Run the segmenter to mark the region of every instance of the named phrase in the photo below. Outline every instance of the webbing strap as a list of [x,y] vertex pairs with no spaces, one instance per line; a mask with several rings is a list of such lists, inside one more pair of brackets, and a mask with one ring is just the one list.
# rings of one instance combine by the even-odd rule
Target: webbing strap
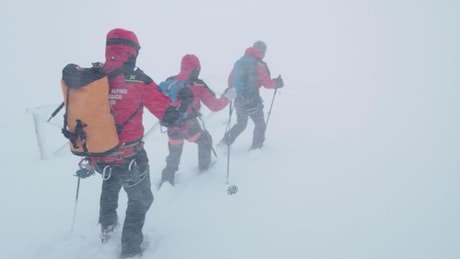
[[106,45],[125,45],[130,46],[136,49],[136,51],[139,51],[140,47],[139,45],[132,41],[127,39],[121,38],[111,38],[113,39],[109,39],[106,41]]
[[136,109],[127,119],[124,123],[120,125],[116,125],[118,135],[120,133],[121,133],[124,128],[127,124],[138,112],[141,108],[142,108],[143,104],[144,103],[140,102],[138,107]]

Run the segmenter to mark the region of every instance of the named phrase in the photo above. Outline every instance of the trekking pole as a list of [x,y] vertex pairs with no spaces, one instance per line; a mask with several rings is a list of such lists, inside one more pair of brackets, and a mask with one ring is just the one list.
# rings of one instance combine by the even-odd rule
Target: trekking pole
[[53,118],[54,118],[59,111],[64,107],[64,102],[62,102],[55,110],[51,115],[47,121],[48,122]]
[[71,234],[72,236],[75,220],[77,208],[77,204],[79,195],[80,181],[80,179],[82,178],[78,177],[76,193],[76,195],[74,209],[72,222],[71,229]]
[[[229,136],[230,129],[231,123],[231,119],[234,106],[233,105],[233,101],[231,101],[229,105],[229,117],[226,128],[225,135],[224,135],[228,140]],[[228,141],[226,141],[227,147],[227,168],[226,183],[229,184],[230,165],[230,146],[231,146]]]
[[[237,193],[238,191],[238,186],[234,184],[230,185],[229,177],[230,179],[230,148],[231,146],[228,142],[227,145],[227,169],[226,184],[229,185],[227,189],[227,194],[229,195],[233,195]],[[226,133],[225,137],[229,138],[231,136],[229,135],[230,131],[231,120],[233,109],[234,107],[232,102],[230,103],[229,112],[229,119],[227,124]]]
[[226,180],[226,184],[229,184],[229,180],[230,168],[230,144],[227,144],[227,169]]
[[268,112],[266,123],[266,128],[267,128],[271,113],[274,102],[278,88],[275,88],[275,89],[271,103],[270,108]]
[[224,133],[224,137],[230,129],[231,125],[231,118],[234,107],[233,105],[233,101],[232,100],[229,104],[229,119],[228,119]]

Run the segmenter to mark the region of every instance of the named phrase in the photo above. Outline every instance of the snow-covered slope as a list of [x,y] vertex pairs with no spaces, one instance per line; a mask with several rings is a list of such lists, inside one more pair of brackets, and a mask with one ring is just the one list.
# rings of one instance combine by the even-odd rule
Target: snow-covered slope
[[[71,233],[77,183],[73,174],[77,168],[78,158],[65,151],[40,161],[31,113],[25,113],[26,109],[60,102],[62,98],[59,87],[60,71],[67,62],[86,64],[103,58],[104,37],[107,30],[114,27],[125,27],[138,32],[142,47],[138,64],[157,81],[177,72],[180,58],[185,53],[196,53],[202,61],[202,76],[219,95],[225,87],[227,75],[233,63],[254,40],[263,39],[268,43],[267,61],[274,76],[283,75],[286,85],[276,97],[267,132],[267,140],[263,150],[248,152],[253,123],[231,148],[230,182],[240,187],[238,193],[230,197],[226,191],[227,155],[221,150],[214,166],[206,174],[196,175],[197,153],[194,144],[186,144],[180,168],[179,185],[155,192],[155,200],[148,214],[144,230],[147,247],[144,258],[460,258],[460,193],[458,188],[460,163],[459,85],[460,35],[457,29],[459,1],[443,1],[253,1],[243,4],[206,1],[155,3],[139,1],[136,13],[126,12],[126,6],[102,1],[88,9],[82,4],[47,1],[27,2],[31,10],[40,10],[41,19],[32,19],[32,13],[22,7],[25,1],[10,0],[0,11],[0,21],[5,27],[2,49],[6,56],[1,66],[3,72],[0,132],[2,171],[2,185],[0,197],[0,258],[117,258],[119,253],[120,232],[105,246],[99,242],[97,221],[101,178],[97,175],[81,181],[74,225]],[[145,139],[151,165],[152,183],[158,182],[167,152],[167,136],[155,128]],[[228,109],[206,116],[206,125],[217,143],[222,137],[228,117]],[[46,128],[47,143],[60,148],[65,142],[58,127],[63,117],[57,116]],[[190,37],[190,42],[164,43],[171,34]],[[263,90],[267,113],[274,92]],[[171,19],[170,9],[177,10],[187,23]],[[121,195],[119,215],[123,217],[127,197]],[[146,114],[148,126],[155,121]],[[50,113],[44,112],[42,116],[45,121]]]

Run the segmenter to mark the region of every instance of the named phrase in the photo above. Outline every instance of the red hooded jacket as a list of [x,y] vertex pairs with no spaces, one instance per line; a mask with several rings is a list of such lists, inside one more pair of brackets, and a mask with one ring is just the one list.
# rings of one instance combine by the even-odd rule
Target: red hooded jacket
[[171,100],[161,92],[156,83],[140,69],[135,68],[135,61],[140,47],[136,35],[132,32],[121,29],[113,29],[107,35],[106,60],[104,64],[104,70],[109,76],[110,93],[109,97],[116,123],[118,127],[124,126],[119,135],[120,144],[138,140],[142,138],[144,133],[144,127],[142,122],[144,105],[158,120],[162,118]]
[[144,133],[144,127],[142,122],[144,105],[158,120],[162,118],[171,100],[163,94],[154,81],[138,69],[131,74],[126,75],[120,74],[109,81],[110,89],[109,99],[111,104],[117,126],[124,126],[121,132],[119,132],[119,139],[121,144],[141,139]]
[[230,101],[225,97],[217,98],[214,92],[208,87],[204,81],[198,78],[199,73],[201,69],[200,62],[196,55],[186,54],[182,59],[181,64],[181,68],[180,72],[176,77],[177,80],[186,80],[190,82],[189,87],[192,91],[194,98],[190,110],[195,112],[199,112],[201,107],[201,102],[212,111],[219,111],[223,109]]
[[[263,62],[264,53],[262,51],[255,47],[250,47],[245,50],[245,52],[244,56],[251,56],[257,58],[261,60],[257,63],[256,72],[254,86],[257,89],[261,88],[262,86],[268,89],[272,89],[276,88],[276,81],[271,78],[270,72],[265,62]],[[232,71],[229,76],[228,81],[228,85],[232,87],[232,77],[233,71]]]

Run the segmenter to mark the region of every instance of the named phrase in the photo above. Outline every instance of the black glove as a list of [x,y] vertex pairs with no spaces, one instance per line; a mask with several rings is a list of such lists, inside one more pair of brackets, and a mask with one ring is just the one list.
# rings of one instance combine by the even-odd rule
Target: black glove
[[276,82],[276,88],[280,88],[284,87],[284,82],[280,74],[278,77],[274,79]]

